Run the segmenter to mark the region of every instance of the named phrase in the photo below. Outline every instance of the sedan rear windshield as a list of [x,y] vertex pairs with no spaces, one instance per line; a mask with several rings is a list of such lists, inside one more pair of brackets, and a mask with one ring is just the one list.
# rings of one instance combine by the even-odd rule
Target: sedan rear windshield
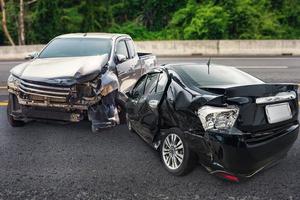
[[110,54],[112,46],[112,43],[110,39],[88,38],[57,38],[50,42],[48,46],[43,50],[39,56],[39,58],[45,58],[66,57],[71,57],[92,56]]
[[198,87],[205,86],[228,85],[237,85],[260,84],[264,82],[246,73],[235,68],[231,67],[216,65],[210,65],[210,68],[206,65],[175,65],[171,68],[180,76],[187,86],[191,86]]

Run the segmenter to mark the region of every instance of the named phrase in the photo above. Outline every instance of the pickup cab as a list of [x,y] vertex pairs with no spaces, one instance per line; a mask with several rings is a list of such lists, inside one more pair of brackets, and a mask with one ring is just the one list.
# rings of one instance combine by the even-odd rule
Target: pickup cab
[[[34,120],[51,120],[77,122],[87,117],[93,122],[97,117],[97,110],[103,111],[111,109],[117,111],[119,123],[125,122],[126,118],[125,109],[126,92],[130,90],[133,85],[140,76],[156,65],[156,57],[151,54],[145,53],[137,53],[132,39],[129,35],[123,34],[91,33],[78,33],[58,36],[51,41],[38,53],[33,53],[28,56],[29,61],[16,66],[11,71],[8,81],[9,100],[7,110],[8,121],[12,127],[23,126],[27,121]],[[98,109],[103,104],[105,104],[104,108]],[[111,117],[106,113],[106,119]]]

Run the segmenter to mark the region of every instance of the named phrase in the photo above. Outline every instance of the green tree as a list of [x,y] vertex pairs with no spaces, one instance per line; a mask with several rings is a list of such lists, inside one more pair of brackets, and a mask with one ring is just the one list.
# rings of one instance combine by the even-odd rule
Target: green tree
[[38,0],[37,3],[35,12],[33,16],[33,26],[34,32],[33,36],[35,41],[42,43],[46,43],[51,39],[61,33],[61,26],[60,21],[61,23],[62,10],[58,7],[59,0],[50,0],[52,1],[44,0]]
[[[54,37],[63,33],[78,32],[118,32],[130,34],[134,39],[143,40],[178,39],[300,39],[300,5],[299,0],[163,0],[67,0],[42,0],[34,1],[24,0],[25,10],[25,18],[26,44],[42,43],[46,43]],[[6,0],[7,22],[7,27],[14,41],[18,41],[18,35],[19,26],[18,22],[19,8],[19,0]],[[0,27],[0,45],[9,44],[5,36],[4,38]]]
[[83,16],[83,20],[81,26],[81,30],[84,32],[105,32],[112,20],[112,16],[110,10],[103,4],[99,1],[89,0],[83,0],[81,4],[79,9],[79,13]]
[[220,39],[228,37],[228,22],[229,16],[226,12],[222,7],[211,4],[198,4],[193,1],[190,1],[185,8],[181,9],[175,13],[172,19],[171,24],[171,29],[175,28],[175,38],[177,37],[185,39]]

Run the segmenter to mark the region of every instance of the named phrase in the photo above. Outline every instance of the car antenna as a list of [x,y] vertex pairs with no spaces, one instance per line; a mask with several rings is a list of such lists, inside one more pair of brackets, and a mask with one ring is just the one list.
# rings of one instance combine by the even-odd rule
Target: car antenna
[[210,69],[211,57],[210,57],[207,63],[208,70],[208,74],[210,74]]

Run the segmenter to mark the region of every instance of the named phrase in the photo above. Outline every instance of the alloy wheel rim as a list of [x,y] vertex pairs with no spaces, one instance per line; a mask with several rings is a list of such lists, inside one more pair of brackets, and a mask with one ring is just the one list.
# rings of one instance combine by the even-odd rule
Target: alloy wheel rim
[[182,141],[179,136],[178,136],[175,134],[169,134],[165,139],[163,143],[162,152],[163,159],[165,164],[169,169],[174,170],[178,169],[181,165],[183,163],[184,155],[184,146]]

